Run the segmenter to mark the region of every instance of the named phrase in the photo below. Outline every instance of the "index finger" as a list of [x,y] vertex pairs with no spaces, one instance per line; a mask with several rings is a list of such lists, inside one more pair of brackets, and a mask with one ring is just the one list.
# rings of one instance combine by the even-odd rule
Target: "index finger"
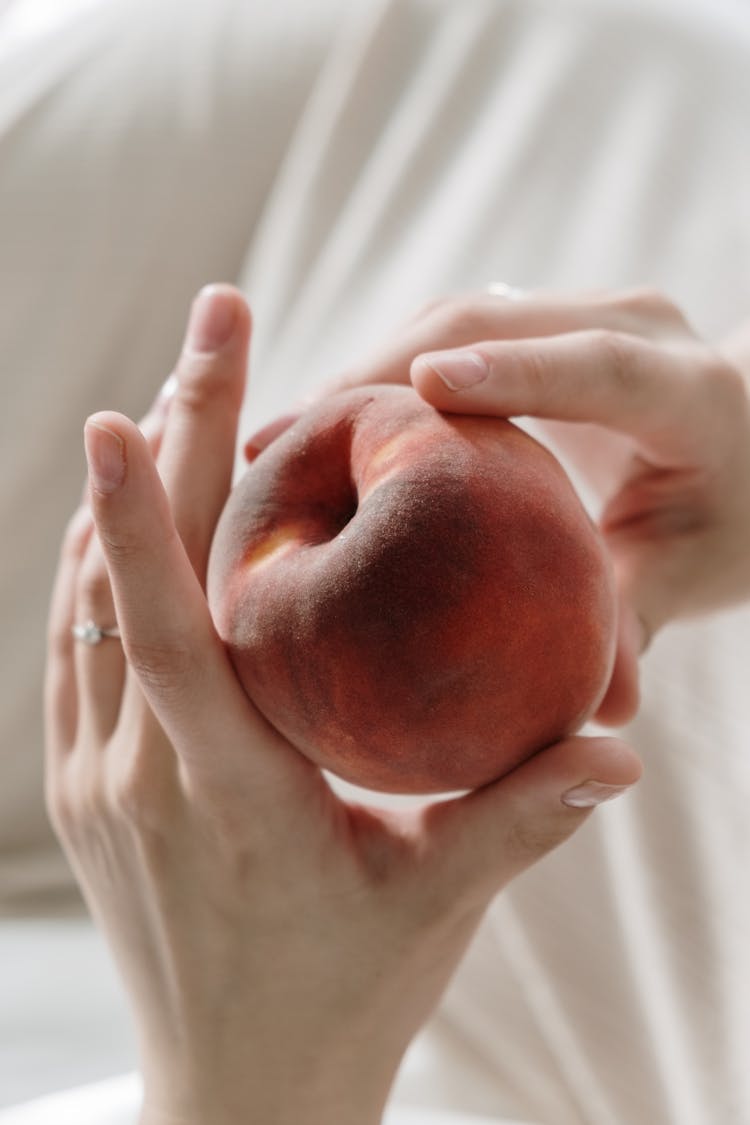
[[247,762],[255,777],[273,778],[288,769],[288,756],[299,757],[270,727],[254,708],[236,678],[223,645],[214,628],[202,587],[173,521],[169,501],[142,433],[126,417],[108,412],[90,417],[85,430],[92,512],[109,573],[124,650],[145,695],[181,760],[191,772],[232,777]]
[[379,350],[322,387],[326,393],[374,383],[408,383],[409,366],[417,356],[426,352],[473,345],[478,341],[535,339],[595,329],[632,334],[655,340],[681,338],[690,332],[689,326],[679,310],[670,301],[648,288],[574,294],[540,291],[518,291],[506,286],[494,286],[484,293],[472,293],[450,299],[432,302]]
[[466,349],[427,353],[416,358],[411,367],[412,383],[420,394],[440,411],[510,417],[529,415],[541,418],[601,425],[634,438],[654,462],[672,465],[694,456],[696,440],[704,441],[710,380],[702,378],[709,372],[716,373],[717,364],[711,352],[698,343],[671,348],[626,333],[597,329],[535,339],[480,343]]
[[160,473],[170,499],[174,521],[198,575],[204,580],[212,534],[230,488],[234,461],[237,425],[245,383],[250,325],[249,309],[242,294],[230,285],[210,285],[202,289],[193,303],[188,329],[176,372],[176,387],[158,460]]
[[[411,364],[426,353],[474,346],[479,341],[514,341],[514,347],[523,348],[523,341],[598,331],[664,342],[694,339],[689,326],[680,312],[673,304],[650,289],[636,288],[631,290],[598,293],[564,294],[535,291],[503,297],[492,291],[432,302],[378,350],[321,385],[315,394],[294,405],[293,412],[275,420],[253,434],[246,445],[246,458],[251,461],[310,405],[311,400],[365,385],[380,384],[409,384]],[[460,410],[446,402],[445,410]],[[428,389],[423,396],[434,401]]]

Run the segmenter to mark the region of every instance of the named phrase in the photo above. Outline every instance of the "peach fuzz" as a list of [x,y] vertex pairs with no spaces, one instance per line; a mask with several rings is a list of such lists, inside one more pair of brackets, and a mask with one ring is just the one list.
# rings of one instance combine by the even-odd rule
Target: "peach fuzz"
[[501,776],[541,748],[577,730],[594,713],[609,683],[614,658],[616,615],[614,580],[605,546],[558,461],[546,449],[512,423],[483,417],[440,414],[406,387],[376,386],[332,395],[305,414],[256,459],[231,494],[218,525],[210,559],[208,593],[215,621],[246,692],[268,720],[313,762],[360,786],[397,793],[433,793],[476,788]]

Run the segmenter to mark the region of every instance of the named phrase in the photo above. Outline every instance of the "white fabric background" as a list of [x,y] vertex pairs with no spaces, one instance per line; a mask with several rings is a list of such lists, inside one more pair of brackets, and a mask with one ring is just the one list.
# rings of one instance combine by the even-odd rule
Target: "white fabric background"
[[[266,420],[303,390],[368,350],[426,298],[503,279],[515,284],[598,288],[650,282],[676,297],[701,332],[716,335],[750,312],[750,18],[745,4],[618,3],[613,0],[384,0],[355,6],[336,24],[336,4],[259,6],[229,2],[148,5],[108,0],[50,39],[0,54],[0,245],[0,344],[5,394],[0,449],[13,471],[0,481],[0,519],[13,530],[2,557],[3,696],[0,797],[0,882],[8,902],[53,903],[70,885],[43,832],[38,745],[28,717],[35,713],[44,597],[59,532],[81,476],[80,422],[87,411],[104,404],[139,413],[172,363],[188,298],[203,280],[240,277],[253,303],[257,326],[246,429]],[[739,612],[665,631],[644,662],[644,707],[627,733],[646,760],[646,776],[635,794],[598,812],[575,840],[522,879],[494,907],[432,1026],[414,1051],[398,1086],[401,1100],[552,1125],[741,1125],[750,1120],[749,847],[748,668],[750,612]],[[0,1039],[17,1047],[4,1087],[19,1097],[132,1066],[124,1009],[106,969],[87,975],[83,940],[38,990],[15,993],[1,979]],[[12,944],[0,971],[12,979],[42,948],[7,935]],[[66,1082],[54,1062],[62,1012],[71,1022]],[[39,928],[52,959],[60,954],[59,930]]]
[[221,278],[235,279],[301,107],[320,63],[338,0],[266,5],[235,0],[160,0],[101,0],[74,6],[69,20],[36,25],[19,21],[17,4],[0,13],[0,354],[3,395],[0,416],[0,525],[3,529],[0,572],[0,912],[63,908],[73,899],[71,876],[52,841],[42,806],[41,685],[47,603],[62,530],[80,495],[84,474],[81,431],[87,413],[110,406],[138,418],[144,413],[175,360],[190,299],[201,284]]

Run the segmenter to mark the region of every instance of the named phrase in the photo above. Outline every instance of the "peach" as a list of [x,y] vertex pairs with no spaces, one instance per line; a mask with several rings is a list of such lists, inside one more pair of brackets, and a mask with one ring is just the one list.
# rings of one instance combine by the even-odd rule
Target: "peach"
[[604,544],[558,461],[535,440],[507,420],[440,414],[406,387],[376,386],[333,395],[306,413],[256,459],[230,496],[217,528],[209,566],[209,599],[216,624],[247,694],[270,722],[315,763],[360,786],[397,793],[432,793],[475,788],[498,778],[543,747],[577,730],[595,711],[609,683],[614,658],[616,602],[612,571]]

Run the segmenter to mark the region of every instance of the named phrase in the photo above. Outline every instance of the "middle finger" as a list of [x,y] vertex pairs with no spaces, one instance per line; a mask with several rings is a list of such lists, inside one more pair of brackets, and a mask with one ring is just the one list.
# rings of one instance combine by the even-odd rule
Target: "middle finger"
[[193,303],[186,338],[177,368],[177,384],[158,462],[158,468],[171,503],[175,524],[199,578],[203,581],[213,532],[231,485],[238,418],[244,392],[250,324],[249,310],[242,294],[230,285],[211,285],[203,289]]
[[[202,290],[193,304],[183,349],[176,368],[176,384],[157,464],[171,507],[175,525],[200,582],[204,581],[212,534],[230,488],[234,461],[237,421],[244,391],[250,324],[249,310],[242,294],[229,285],[211,285]],[[122,710],[140,715],[141,722],[156,725],[148,709],[135,676],[129,678]]]
[[638,288],[621,291],[570,295],[541,290],[529,291],[520,296],[499,296],[492,292],[471,294],[433,303],[378,354],[326,384],[323,390],[328,393],[371,383],[408,383],[411,362],[421,353],[469,345],[479,341],[539,338],[586,330],[601,329],[655,339],[684,335],[690,330],[682,315],[671,303],[650,289]]

